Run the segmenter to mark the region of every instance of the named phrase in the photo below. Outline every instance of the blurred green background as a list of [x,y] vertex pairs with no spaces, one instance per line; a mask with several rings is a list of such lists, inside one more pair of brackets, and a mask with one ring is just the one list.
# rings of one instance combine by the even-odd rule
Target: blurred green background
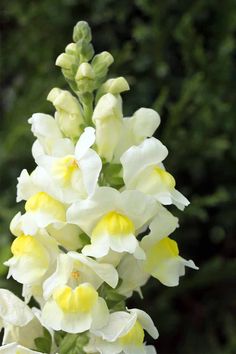
[[[92,2],[85,0],[60,0],[20,1],[6,1],[2,11],[1,85],[2,91],[2,111],[0,128],[0,262],[9,257],[9,243],[11,239],[8,226],[11,219],[20,206],[15,203],[16,179],[22,169],[33,170],[34,163],[30,153],[33,140],[27,120],[35,112],[53,113],[52,108],[45,98],[52,87],[67,88],[59,69],[53,65],[56,58],[71,40],[73,26],[80,20],[87,20],[92,28],[95,51],[109,50],[116,59],[109,76],[124,75],[131,85],[131,91],[123,95],[125,115],[130,114],[141,106],[154,108],[161,114],[162,123],[156,134],[170,150],[166,165],[176,178],[178,187],[191,201],[191,205],[182,213],[172,209],[180,218],[181,226],[174,236],[179,243],[181,254],[188,259],[194,259],[201,269],[197,272],[189,270],[178,288],[167,288],[153,280],[144,291],[144,301],[136,297],[129,301],[129,306],[139,306],[152,315],[160,333],[156,346],[159,354],[236,354],[236,241],[235,212],[236,189],[235,184],[236,162],[235,85],[235,68],[233,60],[235,56],[236,4],[235,0],[216,1],[212,0],[179,1],[175,0],[138,0],[134,1],[120,0],[99,0]],[[0,265],[0,286],[18,290],[13,282],[5,280],[6,268]]]

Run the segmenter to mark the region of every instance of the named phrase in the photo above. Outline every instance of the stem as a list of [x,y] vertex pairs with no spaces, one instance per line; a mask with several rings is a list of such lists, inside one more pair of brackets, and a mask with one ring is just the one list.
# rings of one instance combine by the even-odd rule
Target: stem
[[80,101],[82,104],[84,112],[84,116],[85,120],[87,126],[93,126],[92,118],[93,110],[93,103],[94,97],[92,93],[86,92],[88,93],[80,94],[79,97]]

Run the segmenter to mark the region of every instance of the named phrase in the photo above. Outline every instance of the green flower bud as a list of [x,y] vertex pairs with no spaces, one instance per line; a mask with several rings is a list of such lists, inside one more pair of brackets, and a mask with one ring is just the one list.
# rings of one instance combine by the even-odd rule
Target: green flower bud
[[74,43],[70,43],[66,46],[65,51],[66,53],[70,55],[76,55],[76,44]]
[[94,53],[94,49],[92,44],[87,42],[84,40],[80,40],[80,41],[76,43],[77,51],[78,54],[80,58],[80,62],[88,62],[93,57]]
[[63,53],[59,55],[56,60],[55,64],[60,67],[66,69],[71,69],[71,67],[74,63],[74,57],[71,55],[64,53]]
[[104,51],[104,52],[101,53],[95,56],[94,57],[92,61],[92,66],[93,68],[97,79],[100,79],[106,76],[109,67],[113,62],[114,60],[112,56],[109,52]]
[[78,68],[75,78],[76,84],[77,82],[78,91],[82,93],[88,92],[92,92],[94,89],[94,83],[95,75],[94,71],[92,67],[89,63],[82,63]]
[[91,30],[87,22],[85,21],[80,21],[75,25],[73,33],[73,38],[74,42],[77,42],[81,40],[82,39],[86,41],[87,42],[91,42],[92,39]]

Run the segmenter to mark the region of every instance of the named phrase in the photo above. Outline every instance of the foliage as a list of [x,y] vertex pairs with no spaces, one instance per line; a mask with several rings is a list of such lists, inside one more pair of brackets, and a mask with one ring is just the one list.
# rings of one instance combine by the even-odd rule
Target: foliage
[[[96,51],[109,50],[116,60],[110,71],[115,75],[125,75],[131,86],[137,88],[124,96],[128,115],[141,106],[151,106],[161,114],[162,123],[156,135],[169,147],[168,169],[176,176],[178,188],[191,199],[191,204],[181,216],[181,229],[174,235],[184,247],[182,254],[187,258],[193,258],[200,267],[200,272],[183,279],[180,288],[167,289],[159,284],[158,291],[152,282],[145,292],[145,303],[141,305],[151,312],[161,334],[157,344],[158,352],[164,354],[231,354],[235,353],[235,292],[236,288],[235,273],[236,267],[235,258],[236,250],[234,204],[236,198],[235,175],[236,150],[234,109],[235,105],[233,56],[235,52],[234,36],[236,24],[235,0],[226,0],[220,4],[213,0],[182,1],[170,0],[163,1],[137,0],[132,1],[98,0],[92,3],[85,0],[43,0],[36,2],[11,0],[5,3],[3,11],[3,37],[1,72],[3,101],[2,106],[3,115],[0,124],[1,199],[0,210],[1,249],[7,249],[10,235],[7,225],[19,206],[15,206],[15,190],[16,178],[24,166],[32,171],[34,165],[30,155],[32,137],[27,120],[34,112],[52,113],[50,106],[45,99],[52,86],[63,88],[63,78],[53,63],[65,44],[70,41],[71,29],[78,20],[87,20],[92,27]],[[1,262],[9,256],[0,251]],[[0,285],[6,287],[5,281],[1,277]],[[0,268],[0,274],[4,274],[4,269]],[[112,171],[106,171],[108,178]],[[137,295],[136,304],[141,301]]]

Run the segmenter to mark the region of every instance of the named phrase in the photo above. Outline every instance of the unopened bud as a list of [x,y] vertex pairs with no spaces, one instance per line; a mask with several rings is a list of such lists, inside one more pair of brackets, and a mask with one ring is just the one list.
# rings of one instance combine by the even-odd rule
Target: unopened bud
[[65,51],[66,53],[70,55],[75,55],[76,53],[76,44],[74,43],[70,43],[66,46]]
[[109,66],[113,63],[114,59],[110,53],[105,51],[95,56],[94,57],[92,61],[92,66],[94,70],[96,77],[97,78],[99,79],[105,77],[107,73]]
[[55,115],[55,118],[62,132],[68,137],[73,138],[77,138],[81,133],[81,124],[83,124],[83,116],[81,107],[77,99],[68,91],[59,89],[60,88],[53,88],[50,92],[47,98],[53,104],[57,111]]
[[78,91],[82,93],[88,92],[92,92],[94,89],[94,80],[95,76],[94,71],[92,67],[89,63],[82,63],[78,68],[75,78],[76,84],[77,82]]
[[77,42],[83,39],[84,40],[87,42],[90,42],[92,39],[91,30],[87,22],[85,21],[80,21],[75,25],[73,33],[73,38],[74,42]]
[[60,67],[64,69],[71,69],[71,67],[74,63],[74,57],[72,55],[65,53],[63,53],[59,55],[56,60],[55,64]]
[[110,79],[105,82],[100,88],[98,91],[96,99],[98,100],[101,96],[107,93],[112,93],[110,94],[116,95],[121,93],[130,89],[128,83],[124,77],[117,77],[119,78]]
[[120,96],[115,96],[109,93],[101,97],[98,102],[94,110],[92,119],[95,124],[96,128],[96,143],[98,148],[98,152],[100,156],[104,158],[108,161],[112,161],[114,150],[120,138],[121,131],[122,127],[122,109],[121,100]]

